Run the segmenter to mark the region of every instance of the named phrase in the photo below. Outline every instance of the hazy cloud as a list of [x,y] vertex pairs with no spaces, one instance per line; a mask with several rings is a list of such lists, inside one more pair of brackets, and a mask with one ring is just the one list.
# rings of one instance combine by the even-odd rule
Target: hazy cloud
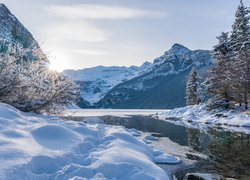
[[[234,20],[234,14],[239,2],[239,1],[217,0],[202,1],[200,0],[179,1],[167,0],[65,0],[43,0],[39,1],[29,0],[2,0],[1,3],[4,3],[12,12],[38,40],[44,42],[42,46],[46,51],[50,53],[52,65],[57,69],[66,69],[70,68],[79,69],[85,67],[90,67],[100,65],[115,65],[126,66],[142,64],[146,60],[150,61],[157,57],[177,42],[187,46],[191,49],[211,49],[217,42],[216,37],[223,31],[229,31]],[[245,1],[246,6],[250,7],[250,1]]]
[[114,19],[112,20],[119,19],[141,18],[143,17],[152,18],[159,17],[163,17],[167,15],[165,12],[156,11],[132,8],[120,6],[110,6],[99,4],[78,4],[76,5],[65,6],[59,5],[55,5],[47,7],[47,11],[60,17],[74,19]]
[[43,30],[46,36],[49,37],[50,41],[62,41],[60,40],[67,41],[86,42],[102,42],[108,40],[111,35],[111,33],[104,30],[96,27],[90,24],[85,22],[77,23],[70,22],[67,22],[63,23],[59,23],[55,24],[48,29],[49,28],[43,28]]
[[102,50],[88,49],[76,49],[68,51],[71,53],[75,53],[83,55],[96,56],[108,55],[113,54],[113,53],[106,51]]

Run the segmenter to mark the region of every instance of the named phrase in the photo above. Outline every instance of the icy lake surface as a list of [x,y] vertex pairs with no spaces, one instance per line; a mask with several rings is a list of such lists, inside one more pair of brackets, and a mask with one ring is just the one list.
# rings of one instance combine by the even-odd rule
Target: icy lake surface
[[69,110],[65,113],[70,116],[74,116],[91,117],[109,116],[117,116],[119,117],[133,115],[150,115],[155,114],[161,112],[165,112],[169,110],[161,110],[153,109],[155,110],[149,109],[151,110],[144,109],[146,110],[126,109],[71,109],[73,110]]
[[[198,128],[192,123],[185,125],[179,125],[174,122],[169,122],[157,119],[150,116],[152,114],[167,111],[165,110],[76,110],[71,117],[75,117],[77,121],[83,121],[97,123],[103,123],[112,125],[123,126],[134,131],[135,136],[140,136],[143,141],[168,153],[187,160],[185,165],[189,165],[188,160],[192,161],[196,161],[196,166],[189,169],[189,170],[176,172],[177,177],[182,178],[185,173],[194,172],[216,174],[224,175],[222,176],[239,179],[250,178],[250,135],[245,133],[231,132],[220,127],[214,127]],[[161,165],[162,168],[170,169],[175,166],[167,166]],[[149,136],[142,135],[138,132],[148,133]]]

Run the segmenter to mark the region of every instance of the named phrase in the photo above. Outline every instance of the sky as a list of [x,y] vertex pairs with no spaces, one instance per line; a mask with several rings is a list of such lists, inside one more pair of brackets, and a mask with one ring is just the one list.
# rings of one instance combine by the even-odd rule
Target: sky
[[[155,58],[161,55],[170,48],[175,43],[180,43],[192,50],[197,49],[204,49],[211,50],[213,46],[217,43],[216,37],[223,31],[230,31],[234,18],[235,11],[239,3],[239,0],[207,0],[205,1],[197,0],[104,0],[42,0],[38,1],[30,0],[1,0],[33,35],[40,44],[42,48],[48,55],[51,62],[51,68],[60,71],[67,69],[81,69],[100,65],[109,66],[123,66],[140,65],[146,61],[152,62]],[[250,6],[250,2],[245,1],[246,6]]]

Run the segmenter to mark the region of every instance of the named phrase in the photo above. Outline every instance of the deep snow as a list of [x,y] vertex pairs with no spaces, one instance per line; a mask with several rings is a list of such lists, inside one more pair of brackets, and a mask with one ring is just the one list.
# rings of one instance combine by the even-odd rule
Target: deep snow
[[167,173],[154,163],[180,163],[179,159],[152,148],[141,140],[137,139],[133,130],[127,130],[121,127],[115,127],[102,124],[86,124],[82,122],[64,121],[56,117],[44,116],[40,116],[21,112],[8,105],[0,103],[0,159],[1,163],[0,170],[0,179],[72,179],[90,178],[109,179],[115,178],[120,179],[169,179]]

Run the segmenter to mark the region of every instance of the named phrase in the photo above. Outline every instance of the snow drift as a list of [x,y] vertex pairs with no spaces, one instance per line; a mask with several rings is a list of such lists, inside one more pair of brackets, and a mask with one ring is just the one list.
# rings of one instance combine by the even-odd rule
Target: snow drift
[[114,178],[119,179],[169,179],[168,174],[154,163],[180,163],[179,159],[152,148],[132,135],[131,132],[121,127],[114,127],[102,124],[86,124],[81,122],[63,121],[56,117],[40,116],[21,112],[8,105],[0,103],[0,159],[1,163],[0,170],[0,179],[69,179],[92,178],[110,179]]

